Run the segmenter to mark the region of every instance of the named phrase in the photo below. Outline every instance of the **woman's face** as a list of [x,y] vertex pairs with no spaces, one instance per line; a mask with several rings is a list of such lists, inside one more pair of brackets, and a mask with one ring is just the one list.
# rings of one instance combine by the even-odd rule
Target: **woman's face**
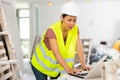
[[63,18],[62,16],[62,27],[66,30],[71,30],[76,23],[76,16],[70,16],[68,15]]

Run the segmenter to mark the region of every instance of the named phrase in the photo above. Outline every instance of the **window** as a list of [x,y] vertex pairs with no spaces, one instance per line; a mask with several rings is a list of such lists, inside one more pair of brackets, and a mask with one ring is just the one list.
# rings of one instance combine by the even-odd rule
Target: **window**
[[21,46],[22,51],[23,53],[23,57],[28,57],[30,50],[29,46],[30,44],[30,18],[29,9],[18,9],[17,12],[18,23],[20,36]]

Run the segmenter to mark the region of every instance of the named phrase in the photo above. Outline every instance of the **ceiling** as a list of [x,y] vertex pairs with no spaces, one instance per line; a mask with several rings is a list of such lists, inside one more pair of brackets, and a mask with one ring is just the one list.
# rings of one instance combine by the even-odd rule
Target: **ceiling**
[[[47,6],[48,2],[48,1],[52,2],[53,6],[55,4],[60,4],[64,3],[68,1],[69,1],[71,0],[16,0],[16,5],[21,5],[22,6],[27,4],[27,6],[29,2],[30,3],[41,5],[45,5],[46,4]],[[120,1],[118,0],[73,0],[79,3],[85,2],[89,2],[102,1]]]
[[[67,1],[71,1],[69,0],[16,0],[17,4],[20,3],[18,4],[31,3],[31,2],[34,3],[45,4],[49,3],[47,2],[50,1],[54,4],[58,4],[63,3]],[[88,0],[76,0],[74,1],[81,2],[86,1]]]
[[[69,0],[16,0],[17,3],[29,3],[33,2],[31,3],[43,4],[47,4],[48,2],[49,1],[50,1],[54,4],[58,4],[63,3],[67,1],[71,1]],[[74,1],[82,3],[83,2],[89,2],[102,1],[120,1],[118,0],[74,0]]]
[[[17,8],[26,7],[28,6],[28,3],[32,3],[41,5],[45,5],[46,4],[47,5],[49,1],[52,2],[53,6],[55,4],[60,4],[64,3],[68,1],[71,1],[69,0],[16,0],[16,6]],[[74,0],[77,2],[84,2],[88,0],[86,0]]]

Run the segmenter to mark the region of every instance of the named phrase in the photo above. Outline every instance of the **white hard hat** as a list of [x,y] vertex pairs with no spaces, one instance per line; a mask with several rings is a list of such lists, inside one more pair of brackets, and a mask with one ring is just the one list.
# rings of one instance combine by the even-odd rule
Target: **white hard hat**
[[61,13],[61,14],[65,14],[73,16],[78,16],[79,14],[79,7],[74,1],[70,1],[66,3],[62,6]]

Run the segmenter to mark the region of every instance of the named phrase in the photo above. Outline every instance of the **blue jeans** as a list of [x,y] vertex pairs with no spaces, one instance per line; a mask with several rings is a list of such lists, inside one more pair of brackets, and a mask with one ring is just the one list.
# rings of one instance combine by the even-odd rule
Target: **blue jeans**
[[47,75],[42,73],[39,71],[31,64],[32,69],[35,76],[36,80],[47,80]]
[[[47,75],[42,73],[39,71],[31,64],[32,69],[34,74],[36,78],[36,80],[47,80]],[[60,72],[56,77],[49,77],[52,79],[56,79],[60,76]]]

